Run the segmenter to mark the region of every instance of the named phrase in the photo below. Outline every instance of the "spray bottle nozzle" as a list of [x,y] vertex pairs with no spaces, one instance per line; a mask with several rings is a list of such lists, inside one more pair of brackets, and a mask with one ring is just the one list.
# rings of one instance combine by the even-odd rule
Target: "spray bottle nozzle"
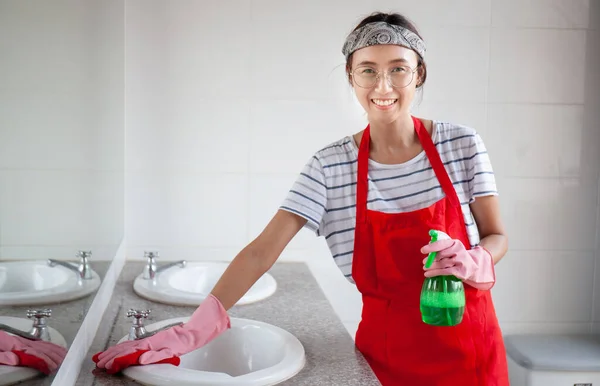
[[[437,252],[431,252],[428,256],[425,266],[425,268],[430,268],[435,259]],[[439,234],[437,230],[432,229],[428,232],[431,238],[430,244],[438,240],[438,238]]]

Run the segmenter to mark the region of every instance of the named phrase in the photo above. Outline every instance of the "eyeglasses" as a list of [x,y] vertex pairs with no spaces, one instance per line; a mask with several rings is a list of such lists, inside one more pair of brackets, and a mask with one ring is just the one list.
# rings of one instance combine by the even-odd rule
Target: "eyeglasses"
[[[393,87],[398,88],[403,88],[408,86],[412,81],[415,73],[419,66],[414,69],[404,66],[398,66],[384,72],[384,75],[387,79],[389,84]],[[353,78],[355,83],[360,87],[365,88],[370,88],[376,85],[381,76],[381,72],[377,71],[377,70],[367,66],[361,66],[354,69],[350,74]]]

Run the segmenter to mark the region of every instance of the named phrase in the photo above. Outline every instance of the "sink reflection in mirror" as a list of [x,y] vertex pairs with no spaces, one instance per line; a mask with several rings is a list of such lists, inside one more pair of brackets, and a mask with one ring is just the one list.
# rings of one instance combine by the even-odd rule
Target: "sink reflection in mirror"
[[[51,326],[52,323],[47,320],[51,317],[52,310],[48,309],[42,310],[28,310],[26,317],[30,319],[7,316],[0,316],[0,331],[3,331],[11,335],[15,335],[32,341],[39,340],[48,341],[66,348],[68,348],[67,342],[65,338],[61,333]],[[41,372],[33,368],[17,366],[8,366],[0,364],[0,386],[11,385],[23,382],[32,379],[37,379],[31,382],[38,384],[45,376]]]
[[[87,262],[87,268],[83,269],[83,259],[76,261],[37,259],[36,260],[0,261],[0,331],[28,339],[27,333],[31,332],[34,323],[38,333],[37,337],[67,347],[71,345],[91,304],[109,265],[110,261],[99,261]],[[50,386],[57,372],[53,371],[46,375],[30,367],[1,365],[0,370],[0,385],[10,384],[18,381],[20,386]],[[91,251],[86,251],[84,255],[91,258]],[[0,353],[7,352],[0,346]],[[76,254],[81,257],[82,253]],[[45,328],[47,322],[49,326]]]
[[[158,364],[129,367],[122,371],[124,375],[142,384],[149,385],[162,385],[171,384],[181,386],[217,386],[222,385],[235,386],[239,385],[252,386],[276,385],[290,379],[301,371],[305,364],[305,350],[300,341],[289,332],[276,326],[255,320],[231,317],[231,327],[205,346],[182,356],[180,365]],[[151,334],[173,324],[186,322],[189,317],[164,320],[144,327],[146,334]],[[120,339],[119,343],[132,339],[136,335],[131,333]],[[143,316],[137,319],[132,328],[139,329]]]
[[100,276],[90,266],[88,259],[91,255],[91,251],[79,251],[77,255],[82,260],[77,264],[53,259],[43,260],[0,262],[0,305],[4,306],[11,305],[15,306],[26,305],[42,305],[70,301],[87,296],[97,290],[101,282]]
[[[198,261],[190,262],[183,260],[165,263],[161,265],[155,262],[159,255],[155,250],[144,254],[147,260],[143,272],[137,276],[133,284],[134,292],[145,299],[167,304],[175,305],[198,306],[210,293],[229,265],[225,262],[214,262]],[[265,273],[241,298],[235,305],[244,305],[254,303],[265,299],[274,294],[278,286],[272,275]]]

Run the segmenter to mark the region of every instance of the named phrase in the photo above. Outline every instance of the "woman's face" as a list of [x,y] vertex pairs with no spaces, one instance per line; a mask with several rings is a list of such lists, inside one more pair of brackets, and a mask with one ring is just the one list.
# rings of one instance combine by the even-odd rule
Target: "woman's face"
[[409,112],[416,88],[419,83],[420,73],[418,66],[418,56],[413,50],[397,45],[374,45],[357,50],[353,53],[350,79],[358,100],[367,113],[369,122],[378,122],[384,124],[390,123]]

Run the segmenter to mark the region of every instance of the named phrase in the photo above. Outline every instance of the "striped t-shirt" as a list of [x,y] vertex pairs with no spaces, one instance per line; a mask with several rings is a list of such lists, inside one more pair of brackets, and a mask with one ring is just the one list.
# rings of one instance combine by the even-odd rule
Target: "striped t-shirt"
[[[308,162],[282,204],[280,208],[307,219],[306,227],[325,239],[336,263],[346,278],[352,282],[351,274],[354,240],[358,148],[352,136],[348,136],[318,151]],[[479,243],[479,233],[469,206],[477,196],[498,195],[491,163],[482,139],[474,129],[460,125],[433,121],[432,137],[460,200],[470,243],[472,247]],[[404,163],[392,165],[378,163],[370,159],[368,173],[368,209],[383,212],[393,213],[414,211],[431,205],[445,196],[428,159],[423,151],[414,158]]]

